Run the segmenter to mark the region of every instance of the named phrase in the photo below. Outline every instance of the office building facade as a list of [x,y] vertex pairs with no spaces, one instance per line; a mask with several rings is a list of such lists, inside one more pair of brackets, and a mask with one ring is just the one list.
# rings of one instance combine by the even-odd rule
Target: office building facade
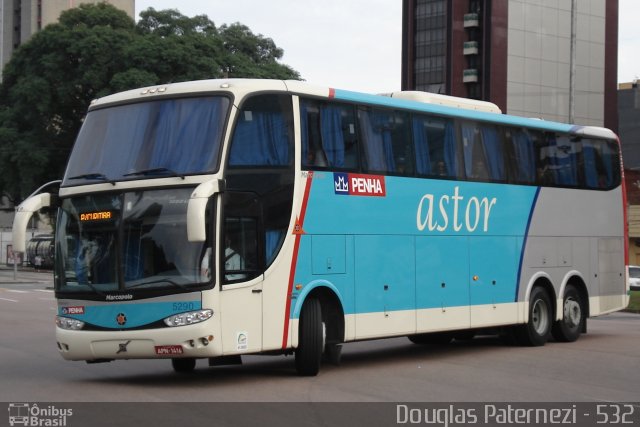
[[506,113],[551,120],[617,128],[617,56],[618,0],[403,0],[403,51],[402,84],[403,90],[419,90],[492,101]]
[[[9,61],[14,50],[20,45],[25,42],[34,34],[49,24],[57,22],[61,13],[66,10],[88,3],[94,4],[103,2],[108,3],[126,12],[130,17],[134,18],[135,10],[135,0],[0,0],[0,64],[1,68]],[[2,71],[0,67],[0,80]]]

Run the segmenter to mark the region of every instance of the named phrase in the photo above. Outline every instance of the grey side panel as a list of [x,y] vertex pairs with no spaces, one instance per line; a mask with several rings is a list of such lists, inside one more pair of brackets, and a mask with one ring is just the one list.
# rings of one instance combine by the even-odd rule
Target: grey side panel
[[549,278],[553,286],[557,297],[559,297],[563,282],[571,272],[583,278],[590,297],[606,295],[619,295],[625,292],[624,237],[624,224],[621,187],[611,191],[568,190],[553,188],[541,188],[532,217],[525,249],[519,285],[518,301],[525,300],[528,286],[533,277],[542,275]]

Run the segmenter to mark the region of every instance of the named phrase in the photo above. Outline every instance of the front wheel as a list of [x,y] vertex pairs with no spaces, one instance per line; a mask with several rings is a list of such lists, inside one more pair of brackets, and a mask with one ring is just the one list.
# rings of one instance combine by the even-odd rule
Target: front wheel
[[529,304],[529,319],[527,323],[518,327],[516,331],[516,340],[520,345],[531,346],[543,346],[547,341],[551,332],[552,322],[552,304],[547,292],[541,287],[535,287],[531,292]]
[[322,322],[321,304],[316,298],[309,298],[304,302],[299,321],[299,338],[298,347],[295,353],[295,363],[298,374],[304,376],[315,376],[319,372],[324,346],[324,328]]
[[582,297],[575,286],[571,285],[567,285],[563,301],[563,315],[562,319],[554,323],[552,330],[552,334],[555,340],[562,342],[573,342],[577,340],[582,332],[586,316]]

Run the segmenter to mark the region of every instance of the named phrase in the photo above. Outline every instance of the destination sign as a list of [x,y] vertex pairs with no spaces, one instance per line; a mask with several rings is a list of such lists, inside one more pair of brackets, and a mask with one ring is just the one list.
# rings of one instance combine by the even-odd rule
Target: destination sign
[[113,213],[110,211],[101,211],[99,212],[94,212],[84,213],[80,214],[80,221],[85,222],[96,221],[109,220],[113,218]]

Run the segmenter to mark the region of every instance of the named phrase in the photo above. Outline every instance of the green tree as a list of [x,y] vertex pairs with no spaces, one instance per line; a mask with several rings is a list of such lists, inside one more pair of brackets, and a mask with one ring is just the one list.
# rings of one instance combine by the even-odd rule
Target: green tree
[[0,93],[0,171],[0,191],[16,204],[43,182],[62,177],[72,144],[92,99],[120,91],[143,86],[208,78],[241,77],[299,79],[299,73],[278,61],[284,54],[271,39],[252,33],[249,28],[238,23],[217,28],[207,16],[186,17],[175,10],[157,11],[151,8],[141,13],[137,24],[123,12],[105,3],[81,6],[62,13],[59,23],[48,26],[18,48],[4,70]]

